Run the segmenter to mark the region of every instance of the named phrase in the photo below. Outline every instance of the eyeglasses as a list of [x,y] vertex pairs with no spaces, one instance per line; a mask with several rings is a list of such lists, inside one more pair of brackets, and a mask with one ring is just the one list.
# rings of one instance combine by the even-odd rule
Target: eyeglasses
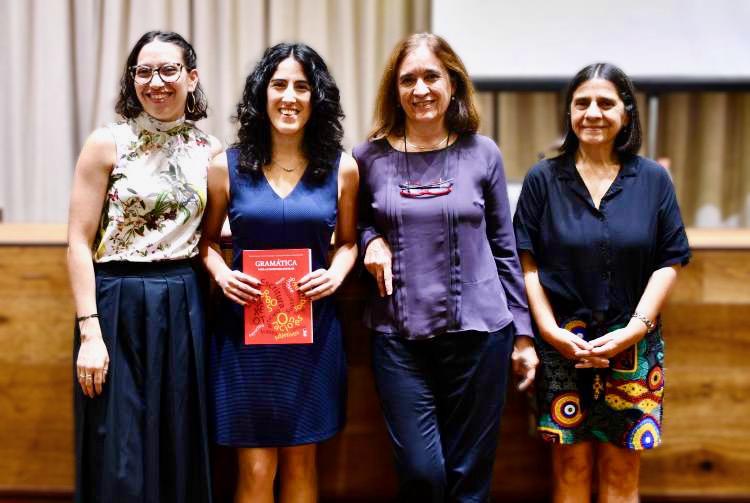
[[131,67],[131,74],[135,83],[141,85],[145,85],[150,83],[153,77],[154,73],[158,73],[162,82],[169,83],[177,81],[180,77],[183,66],[181,63],[167,63],[157,67],[153,67],[146,65],[139,65]]
[[[437,197],[446,195],[452,193],[453,183],[453,178],[445,178],[447,171],[447,156],[442,163],[442,173],[439,178],[431,183],[424,184],[407,181],[399,184],[400,196],[415,199],[424,199]],[[410,168],[408,147],[410,144],[407,140],[405,129],[403,134],[404,156],[404,161],[406,169],[407,180],[412,180],[411,175]],[[451,132],[449,132],[445,139],[432,147],[438,147],[445,142],[446,148],[441,151],[450,155],[450,144]]]
[[400,194],[402,197],[413,198],[431,198],[449,194],[452,190],[453,184],[453,179],[449,179],[445,180],[439,180],[430,184],[423,184],[403,183],[399,184]]

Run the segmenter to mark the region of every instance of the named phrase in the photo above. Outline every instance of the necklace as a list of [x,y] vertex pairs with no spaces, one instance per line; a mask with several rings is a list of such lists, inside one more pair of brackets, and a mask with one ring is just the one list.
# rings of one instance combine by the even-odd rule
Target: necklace
[[284,171],[288,173],[294,172],[298,170],[300,166],[295,166],[291,168],[289,168],[281,164],[277,161],[272,159],[271,164],[275,165],[279,167]]
[[436,144],[423,146],[413,144],[407,140],[406,133],[403,138],[404,144],[404,150],[407,151],[407,146],[419,150],[433,150],[438,149],[441,145],[445,144],[447,146],[450,136],[450,131],[447,136]]
[[[399,184],[399,192],[402,197],[414,199],[432,198],[440,196],[446,195],[452,192],[453,184],[453,178],[446,178],[447,168],[447,156],[450,152],[447,149],[443,152],[447,155],[443,161],[441,169],[441,174],[438,180],[429,183],[413,182],[410,172],[409,154],[407,146],[411,145],[406,139],[405,133],[403,138],[404,148],[403,152],[407,176],[407,180]],[[450,132],[447,137],[436,145],[436,147],[445,142],[447,144],[450,137]]]

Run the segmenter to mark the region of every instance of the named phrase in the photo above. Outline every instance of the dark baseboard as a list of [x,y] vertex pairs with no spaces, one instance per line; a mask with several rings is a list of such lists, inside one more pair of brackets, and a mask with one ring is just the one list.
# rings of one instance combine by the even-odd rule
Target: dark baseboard
[[[72,503],[73,498],[71,492],[53,491],[8,491],[0,490],[0,503]],[[750,503],[750,495],[740,495],[736,496],[645,496],[641,497],[641,503]],[[391,503],[380,498],[340,499],[322,499],[319,503]],[[508,495],[492,501],[507,503],[547,503],[549,499],[531,499],[521,496],[517,497]],[[215,503],[223,503],[216,500]]]

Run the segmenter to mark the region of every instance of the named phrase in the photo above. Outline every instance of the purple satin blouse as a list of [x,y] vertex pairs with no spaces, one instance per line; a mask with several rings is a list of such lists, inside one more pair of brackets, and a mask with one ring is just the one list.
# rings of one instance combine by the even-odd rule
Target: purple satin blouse
[[[385,139],[360,144],[352,151],[360,169],[360,206],[359,217],[360,249],[363,253],[372,238],[384,237],[393,251],[393,295],[381,298],[373,281],[365,316],[365,325],[378,332],[396,334],[411,339],[429,338],[443,333],[473,330],[492,333],[513,322],[516,335],[533,336],[522,274],[517,254],[501,154],[493,141],[481,135],[473,134],[460,137],[453,145],[437,151],[404,153],[392,148]],[[400,194],[399,184],[406,182],[426,184],[445,178],[453,180],[452,190],[449,194],[431,198],[407,198]]]

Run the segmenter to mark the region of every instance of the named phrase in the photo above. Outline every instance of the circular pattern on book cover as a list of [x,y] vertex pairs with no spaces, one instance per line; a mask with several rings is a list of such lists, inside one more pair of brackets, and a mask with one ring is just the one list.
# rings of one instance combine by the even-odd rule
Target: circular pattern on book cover
[[581,409],[579,395],[575,392],[568,392],[557,396],[551,403],[550,412],[552,420],[562,428],[574,428],[580,425],[584,418],[584,415]]
[[580,337],[585,339],[586,331],[586,327],[587,327],[586,323],[578,319],[574,319],[567,322],[563,328],[568,331]]
[[659,365],[655,365],[649,372],[647,378],[647,382],[650,390],[655,391],[661,389],[664,385],[664,377],[662,369]]
[[660,441],[660,432],[659,425],[653,417],[645,414],[640,421],[636,423],[627,435],[626,444],[630,449],[639,450],[650,449],[659,445]]

